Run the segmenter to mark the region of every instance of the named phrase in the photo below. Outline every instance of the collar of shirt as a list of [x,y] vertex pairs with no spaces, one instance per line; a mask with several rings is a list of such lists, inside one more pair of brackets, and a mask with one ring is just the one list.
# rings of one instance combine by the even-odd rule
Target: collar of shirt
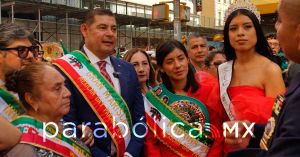
[[[83,48],[87,56],[93,65],[97,64],[99,61],[102,61],[93,53],[84,45]],[[107,64],[111,66],[112,66],[112,64],[109,56],[105,58],[104,61],[106,61]]]
[[[104,59],[105,60],[107,64],[106,65],[106,69],[114,85],[116,91],[120,94],[121,89],[120,88],[120,83],[118,78],[114,77],[113,72],[114,74],[114,68],[112,64],[109,56]],[[98,65],[97,63],[101,60],[93,53],[84,45],[83,48],[87,56],[91,62],[91,63],[98,71],[100,70]]]

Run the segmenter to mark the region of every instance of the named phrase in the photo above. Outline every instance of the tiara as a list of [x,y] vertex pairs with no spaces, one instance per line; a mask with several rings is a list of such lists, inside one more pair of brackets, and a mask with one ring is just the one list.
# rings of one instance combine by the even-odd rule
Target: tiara
[[244,9],[249,11],[253,13],[257,18],[260,24],[261,20],[261,17],[259,12],[254,4],[249,0],[236,0],[235,2],[231,4],[225,13],[224,23],[225,21],[226,23],[227,18],[235,11],[240,9]]

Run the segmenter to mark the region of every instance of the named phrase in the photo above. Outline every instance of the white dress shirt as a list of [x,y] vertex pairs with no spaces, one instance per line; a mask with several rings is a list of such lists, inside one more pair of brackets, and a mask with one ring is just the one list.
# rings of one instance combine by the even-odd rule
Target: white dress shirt
[[[120,94],[121,93],[119,80],[118,78],[114,77],[113,73],[115,72],[114,68],[112,64],[109,55],[108,57],[103,60],[106,61],[106,70],[110,77],[114,85],[114,87],[118,94]],[[91,62],[91,63],[100,73],[100,69],[98,65],[98,62],[101,61],[94,53],[92,53],[84,44],[83,48],[87,56]]]
[[[119,79],[113,76],[113,74],[115,71],[110,59],[109,55],[108,57],[103,60],[106,61],[106,70],[110,77],[114,85],[114,88],[117,92],[119,94],[121,93]],[[98,64],[99,61],[102,61],[93,53],[84,45],[83,48],[92,65],[100,72],[100,68]],[[111,154],[115,154],[116,152],[116,148],[113,142],[111,144]],[[129,153],[127,152],[126,151],[124,155],[129,155],[127,156],[131,157],[133,156]]]

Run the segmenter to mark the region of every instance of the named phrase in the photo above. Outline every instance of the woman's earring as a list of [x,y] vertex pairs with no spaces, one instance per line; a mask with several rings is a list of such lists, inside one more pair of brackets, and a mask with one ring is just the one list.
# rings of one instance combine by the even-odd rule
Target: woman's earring
[[38,105],[35,109],[34,107],[35,112],[38,112],[39,108]]

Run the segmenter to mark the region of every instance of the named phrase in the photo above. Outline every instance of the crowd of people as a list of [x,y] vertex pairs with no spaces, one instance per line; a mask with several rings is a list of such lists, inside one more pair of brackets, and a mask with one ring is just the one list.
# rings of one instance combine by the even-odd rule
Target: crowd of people
[[[275,26],[278,35],[264,34],[260,25],[261,21],[259,13],[250,1],[238,0],[231,5],[226,13],[224,31],[224,49],[210,50],[206,37],[196,33],[191,34],[184,43],[171,39],[160,44],[155,51],[155,59],[142,48],[129,49],[122,58],[113,56],[117,38],[117,22],[111,10],[96,8],[88,12],[80,27],[84,40],[79,50],[71,51],[64,49],[64,55],[49,62],[43,56],[43,47],[26,28],[13,24],[0,24],[0,156],[15,157],[20,156],[53,157],[59,156],[132,157],[144,156],[149,157],[166,156],[170,157],[185,156],[214,157],[242,157],[251,156],[270,157],[299,156],[300,152],[299,108],[300,79],[298,62],[300,64],[300,27],[299,14],[300,2],[293,0],[281,0],[278,9],[278,19]],[[242,136],[250,130],[254,134]],[[236,128],[235,132],[228,128]]]

